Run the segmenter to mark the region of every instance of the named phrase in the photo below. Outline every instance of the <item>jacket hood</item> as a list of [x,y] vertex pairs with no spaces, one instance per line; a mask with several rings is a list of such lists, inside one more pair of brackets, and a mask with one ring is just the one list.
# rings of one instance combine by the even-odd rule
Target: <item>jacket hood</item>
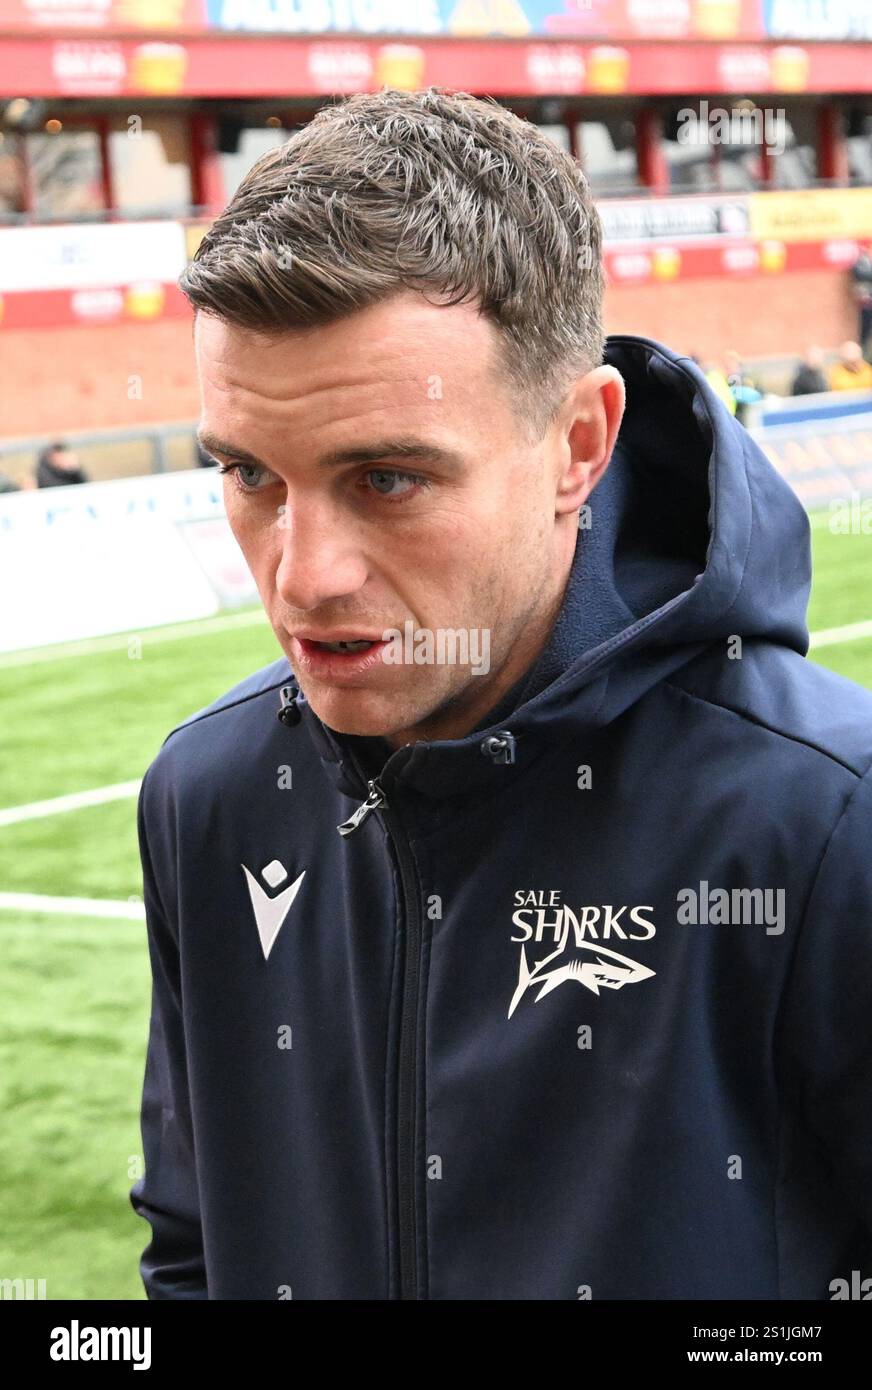
[[[560,613],[543,654],[517,688],[522,701],[512,710],[497,706],[494,723],[482,725],[462,739],[408,745],[391,754],[380,781],[400,781],[430,795],[457,793],[508,775],[512,767],[524,765],[567,719],[579,733],[606,725],[641,698],[654,685],[711,645],[732,637],[763,638],[805,654],[809,645],[805,618],[811,575],[809,522],[802,504],[745,430],[724,406],[693,361],[650,339],[621,335],[608,338],[604,361],[618,369],[626,384],[626,408],[611,462],[589,500]],[[320,722],[299,695],[304,721],[339,787],[353,796],[365,794],[358,755],[382,741],[336,734]],[[507,764],[504,748],[487,747],[487,736],[510,731],[514,744]]]

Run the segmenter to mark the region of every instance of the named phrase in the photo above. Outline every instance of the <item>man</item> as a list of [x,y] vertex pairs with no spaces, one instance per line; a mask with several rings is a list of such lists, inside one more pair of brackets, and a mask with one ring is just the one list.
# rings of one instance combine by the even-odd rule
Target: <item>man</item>
[[601,340],[601,228],[578,166],[530,124],[470,96],[386,91],[334,105],[253,167],[182,278],[195,313],[202,439],[223,470],[227,513],[284,654],[170,733],[145,775],[138,814],[154,992],[142,1111],[145,1171],[130,1197],[153,1231],[140,1268],[151,1299],[829,1299],[832,1281],[872,1267],[871,694],[805,661],[810,529],[801,505],[688,360],[640,337]]
[[725,406],[732,416],[737,414],[737,403],[723,366],[716,362],[712,362],[704,368],[706,381],[715,395]]
[[840,345],[837,359],[829,369],[829,386],[832,391],[865,391],[872,390],[872,365],[865,361],[859,344],[849,340]]
[[851,271],[851,281],[858,314],[858,335],[861,352],[868,353],[871,349],[869,341],[872,331],[872,241],[860,249]]
[[50,487],[84,483],[89,481],[88,474],[81,466],[77,455],[65,442],[59,441],[51,444],[41,451],[38,460],[36,474],[36,484],[38,488]]
[[726,379],[730,394],[735,404],[735,416],[743,424],[747,423],[749,407],[762,400],[762,393],[758,388],[738,352],[729,349],[725,355]]
[[803,358],[798,364],[791,382],[790,395],[795,396],[824,393],[830,388],[824,370],[824,353],[820,347],[813,345],[807,348]]

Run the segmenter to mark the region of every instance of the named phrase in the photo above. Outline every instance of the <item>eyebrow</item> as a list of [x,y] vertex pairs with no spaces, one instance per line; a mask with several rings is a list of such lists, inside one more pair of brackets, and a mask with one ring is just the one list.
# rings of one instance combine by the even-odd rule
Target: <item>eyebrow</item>
[[[380,462],[387,459],[413,458],[434,464],[459,469],[464,461],[460,453],[411,437],[402,437],[378,441],[370,445],[331,451],[319,457],[318,466],[329,466]],[[198,432],[197,437],[202,447],[209,452],[222,454],[239,461],[271,470],[269,465],[249,451],[240,448],[208,431]]]

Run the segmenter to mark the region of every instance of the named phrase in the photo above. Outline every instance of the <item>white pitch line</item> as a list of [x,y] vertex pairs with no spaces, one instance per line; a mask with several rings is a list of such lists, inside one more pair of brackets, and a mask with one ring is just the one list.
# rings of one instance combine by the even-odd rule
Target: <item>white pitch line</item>
[[141,779],[134,780],[70,794],[9,808],[0,809],[0,827],[50,815],[137,796],[141,785]]
[[848,642],[872,636],[872,620],[865,620],[859,622],[823,630],[810,634],[810,647],[815,648]]
[[77,898],[13,892],[0,892],[0,909],[116,919],[145,920],[145,907],[141,901]]
[[24,666],[109,651],[127,649],[132,639],[140,640],[143,646],[193,637],[204,636],[230,629],[265,623],[267,619],[265,611],[260,608],[237,613],[221,615],[165,627],[145,629],[45,647],[0,654],[0,669]]

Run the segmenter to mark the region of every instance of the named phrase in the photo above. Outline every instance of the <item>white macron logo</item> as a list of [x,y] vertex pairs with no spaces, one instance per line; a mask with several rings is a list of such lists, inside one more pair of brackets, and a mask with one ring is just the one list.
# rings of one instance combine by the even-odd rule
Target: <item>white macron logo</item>
[[[274,897],[269,897],[250,870],[242,864],[246,878],[259,936],[265,959],[267,959],[281,927],[305,877],[305,870],[290,884]],[[279,860],[275,859],[262,869],[260,876],[271,888],[275,888],[288,877],[288,872]]]

